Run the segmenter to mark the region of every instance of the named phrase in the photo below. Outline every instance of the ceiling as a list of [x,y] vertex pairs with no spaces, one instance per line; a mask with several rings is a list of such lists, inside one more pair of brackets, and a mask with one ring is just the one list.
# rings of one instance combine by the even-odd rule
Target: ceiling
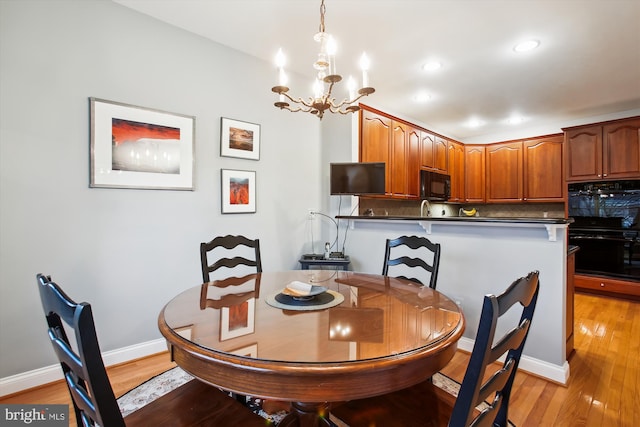
[[[593,118],[604,119],[640,114],[640,0],[326,0],[325,26],[338,42],[337,67],[339,74],[360,78],[358,63],[363,50],[371,60],[370,83],[377,91],[362,101],[403,118],[422,124],[435,131],[464,142],[489,142],[557,132],[560,127],[594,122]],[[319,29],[320,0],[114,0],[115,2],[217,42],[273,63],[277,49],[282,48],[287,57],[286,71],[309,76],[309,87],[291,87],[291,95],[305,97],[311,95],[312,67],[319,49],[312,37]],[[541,45],[532,52],[515,53],[514,44],[527,39],[537,39]],[[421,69],[427,60],[438,60],[443,66],[432,73]],[[429,94],[430,100],[421,103],[413,99],[418,92]],[[273,85],[278,84],[278,74],[274,64]],[[521,119],[516,123],[508,122],[513,116]],[[474,127],[472,121],[483,123]]]

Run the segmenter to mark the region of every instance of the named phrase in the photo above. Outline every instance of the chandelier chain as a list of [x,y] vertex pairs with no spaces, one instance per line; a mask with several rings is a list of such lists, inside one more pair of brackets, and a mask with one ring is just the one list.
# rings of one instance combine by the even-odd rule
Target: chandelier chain
[[325,27],[324,20],[326,9],[324,2],[324,0],[321,0],[320,13],[320,21],[319,32],[323,33],[324,31],[325,33]]

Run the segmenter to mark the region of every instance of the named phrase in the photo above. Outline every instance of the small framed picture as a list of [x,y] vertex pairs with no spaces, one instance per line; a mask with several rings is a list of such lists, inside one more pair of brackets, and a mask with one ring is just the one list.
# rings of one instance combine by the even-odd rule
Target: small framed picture
[[233,305],[229,307],[223,307],[221,310],[221,318],[220,341],[226,340],[253,333],[254,332],[255,316],[255,298],[252,298],[238,305]]
[[223,214],[232,213],[256,213],[256,171],[235,170],[221,169],[221,205]]
[[90,162],[90,187],[149,189],[193,190],[195,117],[183,115],[94,98],[90,98],[91,131]]
[[222,117],[221,120],[221,156],[226,157],[233,157],[254,160],[259,160],[260,152],[260,125]]

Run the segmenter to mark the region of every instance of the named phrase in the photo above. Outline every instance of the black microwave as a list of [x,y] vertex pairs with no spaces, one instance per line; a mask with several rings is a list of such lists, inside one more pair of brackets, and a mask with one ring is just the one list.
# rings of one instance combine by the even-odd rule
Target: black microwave
[[432,201],[446,201],[450,198],[451,184],[449,175],[426,170],[420,170],[420,195],[421,199],[426,199]]

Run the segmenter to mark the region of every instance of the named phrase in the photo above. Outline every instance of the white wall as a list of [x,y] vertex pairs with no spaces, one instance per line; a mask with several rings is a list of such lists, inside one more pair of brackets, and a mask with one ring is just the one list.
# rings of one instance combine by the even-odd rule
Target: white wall
[[[299,255],[310,250],[307,207],[320,207],[325,197],[321,192],[323,175],[319,120],[311,115],[295,114],[273,108],[275,97],[270,90],[277,77],[275,69],[268,64],[107,1],[63,1],[2,0],[0,8],[0,379],[56,363],[45,333],[45,324],[34,277],[39,272],[52,275],[74,299],[92,302],[103,352],[160,338],[156,323],[160,308],[178,291],[200,284],[199,243],[221,234],[243,234],[260,239],[265,271],[296,268]],[[89,102],[91,96],[136,105],[195,116],[195,192],[89,188]],[[222,215],[220,211],[220,168],[255,170],[257,174],[257,214]],[[220,157],[219,130],[221,116],[261,124],[261,160],[257,161]]]

